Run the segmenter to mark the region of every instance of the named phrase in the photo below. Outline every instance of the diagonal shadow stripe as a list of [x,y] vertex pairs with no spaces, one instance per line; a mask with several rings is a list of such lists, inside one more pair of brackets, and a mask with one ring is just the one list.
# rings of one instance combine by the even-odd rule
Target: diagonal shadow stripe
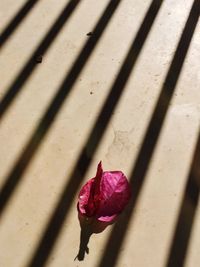
[[27,80],[33,72],[33,71],[37,66],[35,59],[36,55],[44,55],[47,51],[64,25],[70,17],[78,4],[81,0],[71,0],[66,6],[58,17],[54,24],[53,25],[40,44],[33,53],[33,54],[26,64],[22,70],[19,75],[13,83],[8,89],[7,92],[2,100],[0,104],[0,119],[1,119],[5,112],[12,102],[16,96],[20,91]]
[[180,211],[178,217],[174,235],[171,245],[171,247],[166,267],[183,267],[188,247],[189,240],[194,222],[195,217],[199,198],[200,190],[200,133],[198,139],[191,167],[182,201]]
[[39,0],[28,0],[24,5],[14,17],[10,22],[3,32],[0,37],[0,48],[4,47],[3,46],[6,42],[10,36],[17,28],[21,23],[23,20],[31,10],[38,1]]
[[115,225],[111,233],[108,241],[104,251],[104,254],[97,267],[103,267],[107,266],[111,267],[115,266],[120,253],[120,249],[122,245],[127,230],[139,195],[143,185],[145,178],[146,173],[152,156],[154,151],[155,146],[167,112],[168,107],[174,91],[189,47],[199,16],[199,6],[200,2],[199,0],[195,0],[192,7],[184,29],[178,45],[172,62],[169,70],[166,77],[159,97],[147,129],[140,151],[138,155],[130,177],[130,182],[132,186],[133,196],[130,204],[126,212],[125,216],[120,219]]
[[65,80],[63,82],[56,95],[49,106],[36,129],[25,147],[24,151],[11,171],[6,180],[4,184],[0,193],[0,215],[1,215],[13,191],[21,181],[23,174],[30,162],[40,145],[43,139],[47,133],[49,128],[55,119],[59,111],[72,87],[84,66],[91,55],[94,49],[102,34],[109,22],[112,16],[116,10],[121,0],[111,0],[108,4],[104,11],[93,32],[93,36],[89,39],[83,48]]
[[95,152],[98,146],[111,117],[113,111],[120,97],[124,87],[134,66],[152,26],[161,5],[163,1],[153,0],[147,12],[140,28],[129,50],[115,81],[114,82],[106,101],[102,109],[99,117],[92,130],[73,170],[70,176],[70,178],[63,191],[60,198],[41,239],[34,254],[27,267],[32,267],[36,266],[39,267],[44,265],[57,239],[63,223],[68,213],[69,208],[80,185],[90,163],[93,155]]

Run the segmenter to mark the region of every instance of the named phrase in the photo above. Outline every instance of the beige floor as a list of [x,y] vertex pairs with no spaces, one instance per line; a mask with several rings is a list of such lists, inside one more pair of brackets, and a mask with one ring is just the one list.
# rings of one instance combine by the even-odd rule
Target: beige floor
[[[120,0],[84,0],[80,1],[54,0],[0,0],[0,28],[2,33],[0,56],[0,167],[1,171],[0,224],[0,267],[7,267],[76,267],[80,266],[95,267],[182,267],[200,267],[200,204],[198,200],[200,180],[200,143],[199,139],[200,115],[200,23],[199,19],[200,0]],[[102,234],[92,235],[89,242],[89,252],[82,261],[74,260],[79,250],[80,230],[76,209],[77,195],[83,183],[95,174],[97,164],[101,159],[106,170],[122,170],[127,174],[133,189],[133,197],[129,206],[115,225],[109,226]],[[35,63],[35,55],[43,55],[42,64]],[[91,31],[93,36],[86,36]]]

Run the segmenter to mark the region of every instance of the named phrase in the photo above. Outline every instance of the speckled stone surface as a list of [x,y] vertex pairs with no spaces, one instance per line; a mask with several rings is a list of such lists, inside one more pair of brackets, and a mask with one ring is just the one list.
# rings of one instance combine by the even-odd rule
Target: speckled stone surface
[[[200,132],[200,23],[199,19],[200,1],[184,0],[111,0],[72,0],[39,0],[0,0],[0,28],[2,35],[0,51],[0,182],[1,189],[0,202],[0,267],[7,267],[110,267],[114,266],[121,267],[200,267],[200,206],[199,202],[200,174],[199,136]],[[92,235],[88,244],[89,252],[82,261],[74,260],[79,250],[80,230],[76,207],[78,192],[85,181],[95,175],[97,163],[102,160],[105,170],[122,170],[130,180],[133,191],[133,197],[129,205],[116,224],[108,227],[102,233]]]

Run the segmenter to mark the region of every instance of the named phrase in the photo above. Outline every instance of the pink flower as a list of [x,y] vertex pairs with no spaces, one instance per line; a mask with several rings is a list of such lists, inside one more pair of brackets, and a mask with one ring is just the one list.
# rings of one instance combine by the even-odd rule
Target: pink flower
[[101,162],[98,164],[96,176],[88,181],[81,189],[79,195],[77,209],[78,207],[79,217],[85,217],[89,219],[95,219],[100,222],[112,223],[116,218],[123,210],[129,201],[131,196],[131,192],[130,185],[125,175],[120,171],[103,171]]

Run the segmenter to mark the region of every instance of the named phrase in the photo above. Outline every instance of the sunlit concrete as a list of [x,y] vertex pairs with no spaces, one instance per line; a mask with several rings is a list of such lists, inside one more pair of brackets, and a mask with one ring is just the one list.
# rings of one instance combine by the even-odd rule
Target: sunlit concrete
[[[112,254],[112,246],[106,247],[115,225],[108,227],[102,234],[92,235],[89,244],[89,253],[82,262],[74,261],[79,249],[80,228],[76,210],[77,196],[82,184],[89,178],[94,176],[98,162],[102,160],[105,170],[122,170],[130,178],[148,129],[149,123],[175,54],[193,3],[192,0],[176,0],[154,1],[162,4],[135,60],[129,77],[107,123],[104,127],[104,131],[93,148],[91,140],[95,139],[93,128],[102,111],[104,105],[125,61],[128,52],[134,42],[138,44],[137,35],[150,5],[151,0],[122,0],[112,11],[103,32],[98,36],[98,41],[91,50],[87,48],[88,54],[83,65],[78,61],[85,48],[95,35],[95,28],[108,6],[109,1],[79,0],[73,11],[66,19],[61,28],[44,53],[42,63],[36,64],[18,89],[15,96],[0,116],[0,161],[1,173],[0,184],[3,189],[9,178],[19,179],[4,204],[0,218],[0,267],[32,267],[31,262],[40,253],[45,259],[42,264],[38,263],[33,267],[56,267],[77,266],[99,267],[106,253]],[[116,267],[165,267],[167,262],[184,191],[192,162],[200,129],[200,25],[198,21],[178,79],[160,131],[136,202],[116,258]],[[62,0],[58,1],[40,0],[30,10],[3,45],[0,51],[0,102],[4,100],[9,91],[18,84],[21,71],[28,68],[35,52],[70,1]],[[81,183],[68,194],[71,203],[66,203],[66,213],[58,228],[51,220],[64,190],[70,184],[70,180],[86,142],[90,144],[85,151],[91,162],[84,172]],[[198,203],[190,238],[184,267],[200,267],[200,223],[199,219],[200,207]],[[81,66],[70,88],[66,87],[69,92],[63,95],[63,100],[49,124],[45,125],[45,115],[60,89],[65,87],[65,80],[70,74],[75,63]],[[1,33],[5,30],[8,24],[27,1],[2,0],[0,9],[2,22]],[[46,246],[53,245],[46,256],[38,248],[49,226],[53,226],[52,232],[56,233],[53,244],[47,237]],[[124,213],[120,219],[122,229],[128,213]],[[42,127],[38,128],[41,122],[45,128],[45,135]],[[90,32],[94,33],[91,37],[86,35]],[[31,145],[35,150],[28,151]]]

